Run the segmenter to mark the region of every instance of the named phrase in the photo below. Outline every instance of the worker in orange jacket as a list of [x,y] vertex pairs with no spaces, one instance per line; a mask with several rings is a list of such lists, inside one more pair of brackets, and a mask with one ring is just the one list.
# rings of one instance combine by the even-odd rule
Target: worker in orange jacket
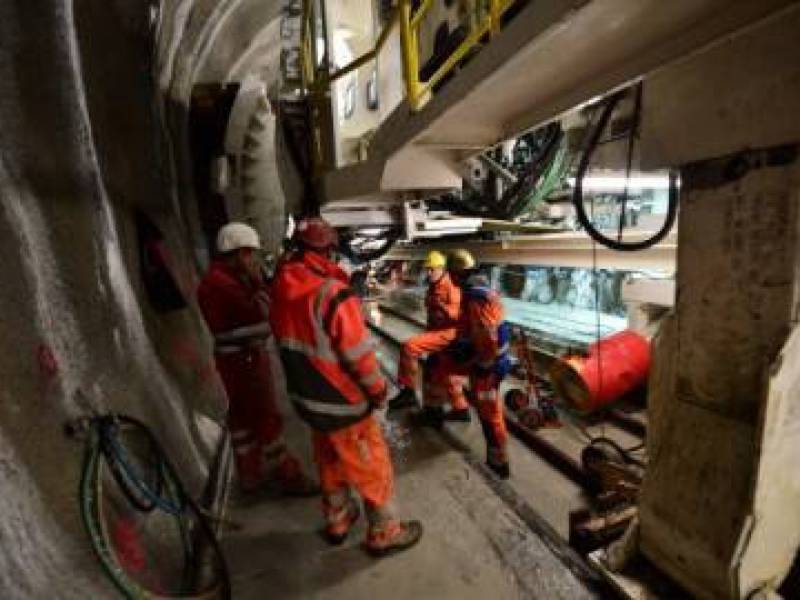
[[462,305],[457,338],[446,351],[439,354],[432,373],[432,380],[441,384],[437,391],[436,387],[431,391],[445,397],[448,390],[442,383],[455,375],[469,376],[470,400],[478,413],[487,446],[486,464],[500,477],[508,478],[510,473],[507,449],[508,434],[498,387],[510,368],[508,349],[510,330],[504,319],[504,311],[499,295],[490,286],[488,280],[477,271],[475,260],[467,250],[457,250],[451,257],[451,273],[454,280],[462,287]]
[[[430,363],[425,375],[426,403],[435,397],[426,392],[431,385],[439,385],[431,381],[430,374],[436,357],[432,355],[448,347],[456,338],[457,324],[460,317],[461,289],[452,282],[446,270],[446,256],[440,252],[432,250],[427,256],[423,264],[429,283],[425,301],[427,316],[427,324],[426,331],[410,338],[403,344],[400,355],[398,373],[398,384],[402,390],[388,402],[391,409],[398,409],[417,405],[416,382],[418,375],[420,357],[428,354]],[[452,377],[447,380],[447,397],[453,409],[443,418],[447,420],[470,421],[469,407],[463,392],[463,386],[459,377]]]
[[388,448],[373,411],[383,406],[388,387],[380,372],[372,341],[364,322],[360,301],[347,285],[348,277],[330,258],[338,240],[335,230],[321,218],[308,218],[299,222],[293,236],[298,250],[276,273],[272,291],[271,324],[279,346],[290,398],[299,414],[312,428],[315,460],[318,464],[323,493],[323,511],[327,524],[327,535],[332,544],[342,543],[359,515],[358,504],[350,492],[354,489],[363,499],[369,523],[366,544],[367,551],[378,556],[411,547],[421,538],[422,526],[418,521],[399,521],[389,505],[393,495],[393,470]]
[[217,239],[219,259],[214,261],[199,286],[197,293],[200,309],[215,339],[215,362],[229,399],[229,423],[235,463],[241,487],[246,492],[254,491],[269,483],[275,483],[282,492],[291,495],[310,495],[318,492],[320,488],[304,475],[296,458],[289,453],[282,435],[283,423],[276,405],[275,385],[270,359],[268,340],[271,334],[268,322],[268,305],[267,288],[261,273],[257,253],[261,246],[257,231],[244,223],[229,223],[220,229]]

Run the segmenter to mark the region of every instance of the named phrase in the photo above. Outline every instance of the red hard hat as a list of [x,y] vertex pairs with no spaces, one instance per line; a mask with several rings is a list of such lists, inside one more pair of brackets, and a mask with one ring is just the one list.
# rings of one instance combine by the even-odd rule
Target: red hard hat
[[295,240],[313,249],[322,250],[338,245],[338,237],[334,228],[322,218],[316,217],[309,217],[301,220],[297,225],[293,236]]

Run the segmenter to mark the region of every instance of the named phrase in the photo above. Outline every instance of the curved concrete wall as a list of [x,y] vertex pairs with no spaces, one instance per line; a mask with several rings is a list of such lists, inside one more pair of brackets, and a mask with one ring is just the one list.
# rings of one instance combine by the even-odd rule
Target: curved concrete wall
[[[84,390],[94,408],[129,413],[146,421],[169,450],[191,493],[197,496],[204,485],[219,436],[225,400],[211,362],[210,341],[192,297],[198,274],[192,251],[197,221],[181,189],[191,180],[181,148],[185,140],[165,136],[166,117],[177,137],[185,132],[175,105],[185,104],[200,62],[215,54],[212,20],[226,10],[235,15],[238,2],[177,0],[160,7],[133,0],[82,2],[50,0],[34,3],[20,1],[0,5],[0,259],[5,275],[0,301],[0,372],[4,378],[0,406],[0,485],[4,500],[0,515],[0,595],[4,598],[99,598],[116,596],[93,556],[79,519],[78,488],[82,446],[61,434],[64,423],[91,408],[76,398],[75,390]],[[190,300],[187,308],[163,314],[150,307],[140,277],[134,211],[143,210],[162,230],[174,257],[178,279]],[[222,61],[236,61],[235,50]],[[161,103],[162,89],[169,101]]]

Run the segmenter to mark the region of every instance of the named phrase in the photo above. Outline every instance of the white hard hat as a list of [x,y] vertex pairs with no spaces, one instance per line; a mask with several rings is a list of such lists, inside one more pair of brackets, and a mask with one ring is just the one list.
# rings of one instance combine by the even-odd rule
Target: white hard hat
[[217,237],[217,250],[221,253],[225,253],[242,248],[260,249],[261,245],[258,234],[254,228],[244,223],[236,222],[225,224],[219,231]]

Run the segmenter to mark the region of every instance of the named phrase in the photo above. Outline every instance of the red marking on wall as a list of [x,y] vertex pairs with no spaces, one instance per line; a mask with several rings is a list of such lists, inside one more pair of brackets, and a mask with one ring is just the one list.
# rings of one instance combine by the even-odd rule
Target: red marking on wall
[[206,384],[214,380],[216,376],[216,367],[213,359],[208,360],[199,351],[196,343],[184,338],[173,341],[172,347],[172,356],[178,362],[183,364],[193,371],[196,377],[201,384]]
[[127,573],[134,574],[140,573],[144,570],[146,563],[146,559],[145,554],[137,527],[134,519],[128,517],[124,517],[115,521],[112,527],[111,535],[111,539],[119,564]]
[[36,354],[37,362],[42,373],[49,382],[59,375],[59,366],[58,361],[54,352],[47,344],[41,344],[37,347]]

